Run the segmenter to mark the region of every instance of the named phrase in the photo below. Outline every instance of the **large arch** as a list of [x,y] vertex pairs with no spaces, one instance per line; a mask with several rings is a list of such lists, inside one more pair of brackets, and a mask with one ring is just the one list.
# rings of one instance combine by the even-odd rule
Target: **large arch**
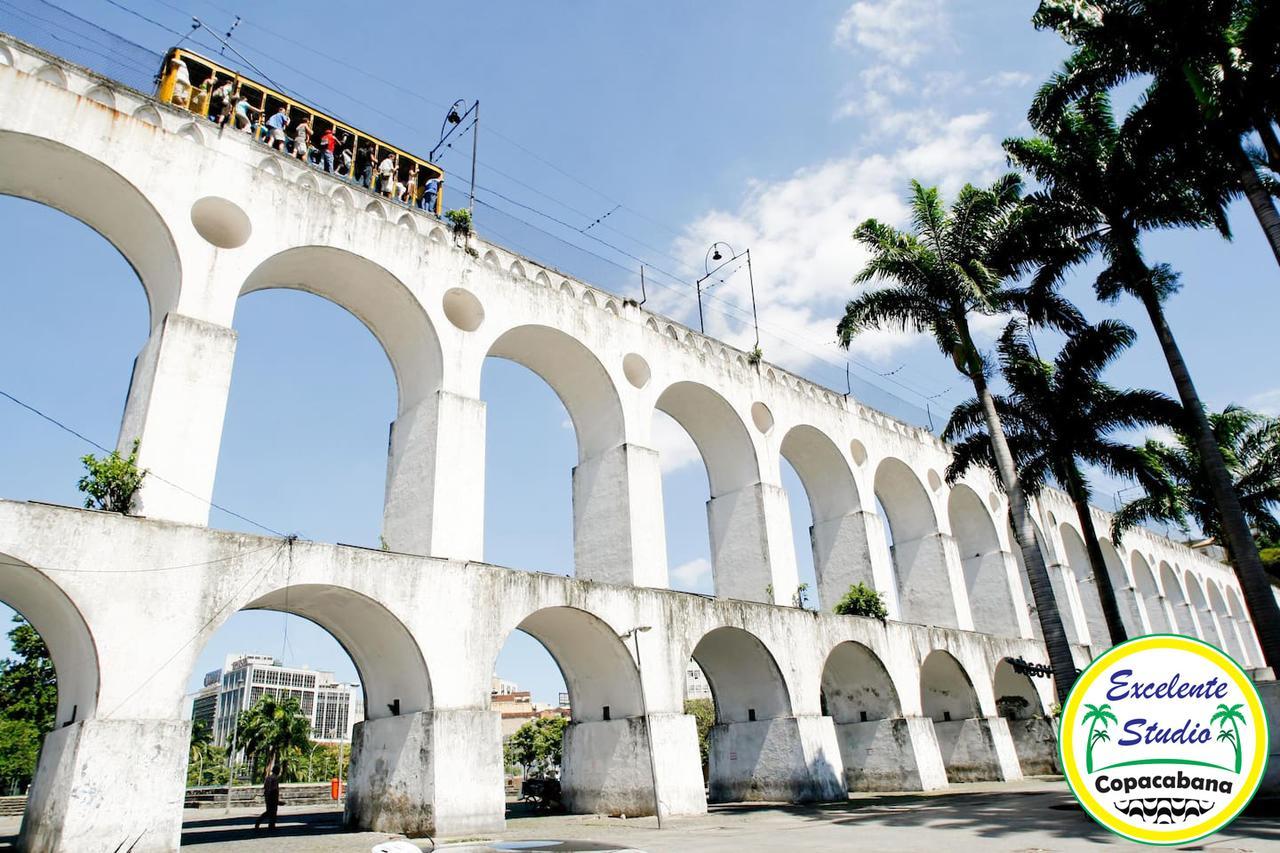
[[363,257],[337,248],[321,246],[304,246],[284,250],[263,261],[247,276],[239,295],[275,288],[301,290],[324,298],[342,307],[362,322],[383,348],[395,374],[398,394],[398,411],[402,414],[432,397],[440,387],[443,367],[440,343],[429,317],[407,286],[383,267]]
[[60,726],[95,716],[100,684],[100,672],[96,645],[84,618],[65,592],[43,572],[18,557],[0,553],[0,600],[18,612],[39,634],[49,652],[57,678],[57,701],[56,724]]
[[[561,671],[569,697],[571,719],[563,737],[561,777],[563,803],[570,812],[639,815],[653,814],[652,779],[648,757],[649,744],[643,716],[644,707],[638,670],[623,640],[605,621],[583,610],[566,606],[552,606],[532,612],[514,627],[536,639],[549,653]],[[495,670],[490,665],[484,676]]]
[[525,324],[505,331],[490,346],[487,356],[507,359],[523,365],[544,380],[562,401],[574,427],[580,460],[585,460],[618,446],[624,442],[623,415],[617,390],[608,373],[593,352],[572,336],[547,326]]
[[1150,633],[1168,633],[1170,628],[1162,597],[1150,564],[1141,554],[1134,552],[1131,559],[1131,563],[1138,603],[1146,615]]
[[1211,580],[1206,580],[1206,591],[1209,608],[1216,617],[1222,643],[1221,648],[1229,655],[1243,665],[1245,660],[1244,651],[1240,644],[1226,601],[1218,585]]
[[712,500],[760,482],[759,466],[754,447],[745,425],[735,410],[724,398],[707,386],[691,381],[679,381],[668,386],[656,400],[655,407],[673,418],[689,435],[697,447],[706,467]]
[[168,226],[144,194],[127,179],[90,155],[51,140],[9,131],[0,131],[0,193],[39,202],[64,212],[98,232],[116,248],[136,272],[146,292],[150,311],[151,328],[155,328],[177,306],[182,277],[180,257]]
[[998,661],[994,676],[994,691],[999,715],[1005,719],[1011,735],[1022,772],[1026,775],[1044,775],[1058,773],[1057,740],[1052,722],[1047,717],[1041,697],[1028,674],[1018,671],[1008,657]]
[[1135,637],[1144,633],[1138,609],[1139,605],[1135,588],[1131,586],[1124,562],[1116,546],[1111,540],[1103,538],[1099,542],[1107,570],[1110,576],[1122,622],[1129,637]]
[[[1083,539],[1074,526],[1064,522],[1059,525],[1059,531],[1064,550],[1064,562],[1074,577],[1088,633],[1089,644],[1098,648],[1106,648],[1111,645],[1110,634],[1102,607],[1100,588]],[[1036,623],[1037,638],[1041,637],[1037,620],[1032,620]],[[1084,642],[1083,638],[1077,631],[1077,640]]]
[[898,694],[884,665],[872,650],[858,642],[846,641],[836,646],[827,657],[821,677],[821,700],[823,713],[831,718],[834,724],[845,774],[845,784],[848,791],[918,789],[926,787],[920,777],[911,733],[903,716]]
[[762,642],[749,632],[735,627],[720,627],[705,634],[694,648],[692,656],[704,673],[711,690],[716,708],[716,724],[751,722],[789,716],[792,708],[789,692],[777,662]]
[[1182,635],[1194,637],[1196,633],[1189,606],[1176,572],[1170,564],[1162,561],[1159,568],[1160,572],[1160,582],[1173,613],[1174,624],[1170,629]]
[[943,627],[958,627],[958,620],[943,546],[940,538],[937,519],[927,491],[913,471],[901,460],[890,457],[883,460],[875,470],[874,491],[884,512],[892,543],[889,550],[895,570],[900,617],[903,621]]
[[801,424],[791,428],[783,437],[779,453],[792,467],[800,480],[809,503],[812,522],[810,536],[816,580],[819,610],[829,610],[852,584],[859,582],[874,586],[865,522],[857,486],[846,459],[829,436],[813,426]]
[[[1050,550],[1052,546],[1038,522],[1033,520],[1032,525],[1046,566],[1054,598],[1068,641],[1079,638],[1080,634],[1065,586],[1065,570],[1054,571],[1054,562]],[[1006,517],[1006,530],[1007,540],[1011,545],[1017,573],[1020,579],[1034,637],[1042,640],[1042,628],[1040,624],[1038,608],[1031,588],[1029,576],[1021,548],[1017,544],[1012,525]]]
[[952,486],[948,500],[948,514],[950,527],[960,558],[967,589],[974,629],[980,632],[1006,636],[1018,636],[1020,631],[1009,583],[1009,575],[995,526],[986,505],[973,489],[963,484]]
[[959,661],[947,651],[938,649],[928,654],[920,668],[921,703],[924,716],[932,719],[947,778],[951,782],[1002,780],[1003,776],[991,737],[989,722],[983,718],[973,682]]

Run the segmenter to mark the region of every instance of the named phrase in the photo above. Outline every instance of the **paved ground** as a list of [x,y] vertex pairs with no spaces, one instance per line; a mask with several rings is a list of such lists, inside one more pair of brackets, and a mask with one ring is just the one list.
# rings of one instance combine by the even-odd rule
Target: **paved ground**
[[[755,805],[715,806],[706,817],[671,819],[660,832],[652,818],[633,820],[579,816],[530,816],[514,813],[497,840],[573,839],[600,842],[575,848],[583,850],[631,849],[657,853],[718,853],[732,851],[897,851],[925,853],[1093,851],[1100,849],[1151,850],[1124,842],[1097,826],[1081,812],[1063,783],[1031,780],[1011,785],[989,784],[953,786],[947,793],[855,795],[846,803],[809,807]],[[377,844],[396,837],[384,834],[341,832],[338,811],[288,806],[274,835],[254,833],[252,812],[187,811],[182,845],[195,853],[367,853]],[[1275,803],[1255,805],[1227,831],[1182,849],[1213,853],[1280,851],[1280,808]],[[0,850],[11,849],[17,822],[0,818]],[[440,844],[455,851],[486,849],[473,838]],[[413,843],[424,851],[432,848],[424,838]]]

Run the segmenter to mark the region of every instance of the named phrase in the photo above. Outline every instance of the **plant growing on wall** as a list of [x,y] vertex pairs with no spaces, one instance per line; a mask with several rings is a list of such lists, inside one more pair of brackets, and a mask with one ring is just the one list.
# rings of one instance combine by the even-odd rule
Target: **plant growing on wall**
[[455,236],[465,236],[470,234],[472,230],[472,215],[470,209],[450,209],[443,216],[452,226]]
[[763,358],[763,351],[759,346],[755,346],[747,355],[747,361],[753,366],[759,365]]
[[148,472],[138,468],[137,463],[140,441],[135,439],[128,457],[121,457],[118,450],[99,460],[93,453],[81,458],[87,473],[78,481],[77,488],[86,495],[84,506],[88,508],[128,514],[136,494]]
[[792,597],[792,605],[797,608],[804,609],[808,609],[808,602],[807,597],[809,586],[807,583],[800,583]]
[[834,608],[835,613],[841,615],[862,616],[877,619],[883,621],[887,618],[888,612],[882,596],[879,592],[863,583],[859,582],[852,585]]

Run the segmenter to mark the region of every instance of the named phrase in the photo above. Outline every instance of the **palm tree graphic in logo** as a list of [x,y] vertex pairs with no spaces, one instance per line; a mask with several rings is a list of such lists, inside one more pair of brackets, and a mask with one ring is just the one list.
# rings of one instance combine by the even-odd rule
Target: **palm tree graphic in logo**
[[1087,712],[1082,716],[1081,724],[1090,726],[1086,751],[1086,772],[1093,773],[1093,751],[1096,744],[1101,741],[1109,741],[1109,735],[1106,730],[1112,722],[1118,722],[1116,715],[1112,712],[1110,704],[1102,704],[1097,706],[1086,703]]
[[1241,771],[1242,759],[1242,752],[1239,727],[1248,723],[1240,711],[1242,704],[1231,705],[1219,704],[1216,711],[1211,717],[1210,724],[1219,723],[1220,729],[1217,740],[1230,742],[1234,750],[1235,762],[1234,766],[1236,774]]

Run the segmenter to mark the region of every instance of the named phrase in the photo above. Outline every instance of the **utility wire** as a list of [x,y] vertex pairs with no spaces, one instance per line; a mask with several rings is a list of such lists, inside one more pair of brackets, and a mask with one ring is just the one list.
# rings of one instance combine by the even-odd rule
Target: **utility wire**
[[[104,453],[110,454],[114,452],[53,417],[0,388],[0,395],[44,420]],[[190,491],[150,471],[149,476],[189,496],[197,499],[211,507],[281,538],[287,538],[288,535],[238,513]]]

